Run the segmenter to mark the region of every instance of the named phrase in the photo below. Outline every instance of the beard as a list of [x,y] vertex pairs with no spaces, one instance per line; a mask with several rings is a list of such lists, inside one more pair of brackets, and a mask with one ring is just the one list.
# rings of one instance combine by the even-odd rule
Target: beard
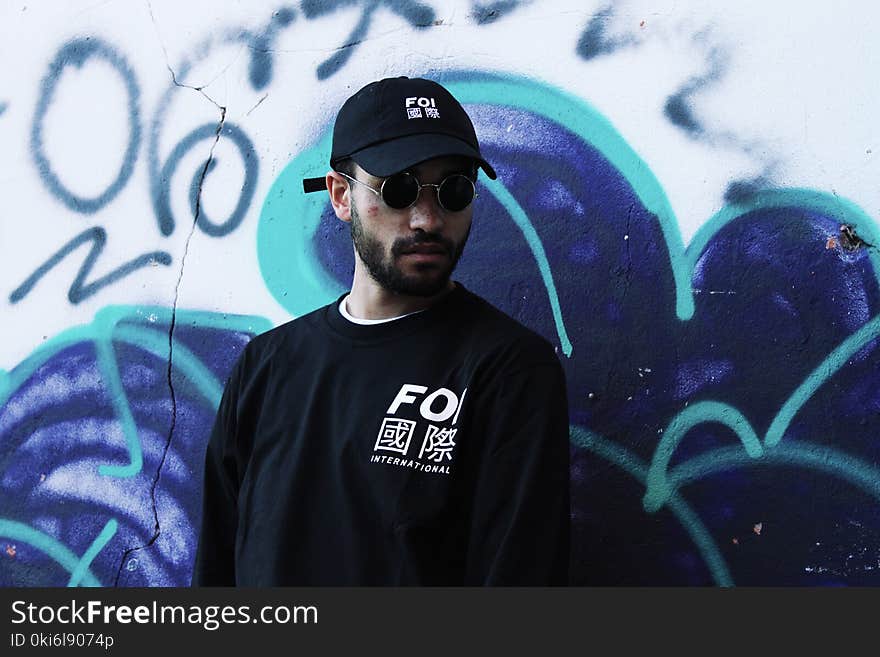
[[[350,232],[355,249],[371,277],[384,289],[398,294],[423,297],[430,297],[438,294],[446,288],[453,270],[462,254],[470,232],[470,227],[462,240],[458,243],[433,233],[420,232],[409,238],[399,238],[391,245],[390,254],[387,258],[384,246],[377,238],[365,231],[355,204],[352,198]],[[429,264],[417,267],[417,274],[406,274],[397,266],[396,261],[401,255],[419,244],[432,244],[441,246],[449,256],[448,266],[440,268]]]

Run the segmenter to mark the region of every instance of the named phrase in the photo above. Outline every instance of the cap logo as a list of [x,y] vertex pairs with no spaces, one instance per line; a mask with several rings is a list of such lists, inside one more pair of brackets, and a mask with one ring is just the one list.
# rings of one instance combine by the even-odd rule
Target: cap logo
[[435,98],[419,97],[409,97],[405,99],[405,105],[408,119],[419,118],[423,117],[422,110],[424,107],[424,118],[439,118],[439,110],[436,110]]

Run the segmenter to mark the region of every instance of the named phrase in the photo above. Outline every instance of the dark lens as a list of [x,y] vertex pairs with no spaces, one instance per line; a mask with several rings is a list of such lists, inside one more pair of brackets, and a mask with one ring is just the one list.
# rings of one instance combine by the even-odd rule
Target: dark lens
[[473,182],[467,177],[461,174],[454,174],[444,179],[438,189],[438,198],[442,207],[451,212],[456,212],[464,210],[474,199],[475,191]]
[[414,203],[419,193],[419,183],[413,175],[407,172],[403,172],[391,176],[384,181],[381,190],[383,201],[390,207],[394,209],[403,209],[408,207]]

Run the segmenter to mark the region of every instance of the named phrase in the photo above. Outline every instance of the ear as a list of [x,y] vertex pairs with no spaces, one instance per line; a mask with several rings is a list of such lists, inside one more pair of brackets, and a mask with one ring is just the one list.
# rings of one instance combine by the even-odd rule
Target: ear
[[350,186],[347,180],[337,172],[333,171],[329,171],[326,175],[325,180],[330,199],[331,204],[336,215],[340,220],[347,222],[351,222],[350,193]]

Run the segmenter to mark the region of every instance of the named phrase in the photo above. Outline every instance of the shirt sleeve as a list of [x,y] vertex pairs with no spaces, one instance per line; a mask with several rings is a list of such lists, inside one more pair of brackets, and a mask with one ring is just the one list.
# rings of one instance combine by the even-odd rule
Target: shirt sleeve
[[552,361],[539,363],[503,377],[476,410],[483,418],[485,445],[475,480],[465,580],[466,585],[556,586],[568,584],[570,544],[570,497],[568,405],[564,371],[553,354]]
[[239,482],[236,452],[237,406],[243,357],[234,368],[226,384],[207,445],[202,493],[202,512],[199,538],[191,584],[195,587],[210,586],[234,586],[236,582],[235,569],[235,545],[238,515],[237,505]]

